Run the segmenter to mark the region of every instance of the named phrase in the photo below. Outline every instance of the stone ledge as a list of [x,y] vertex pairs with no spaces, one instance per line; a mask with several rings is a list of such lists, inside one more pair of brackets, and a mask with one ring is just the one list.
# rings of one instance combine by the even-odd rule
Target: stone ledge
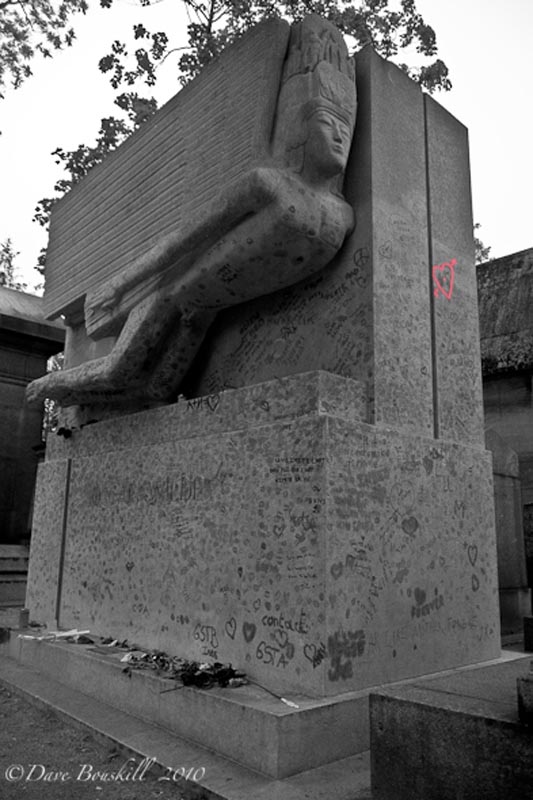
[[[182,766],[204,767],[206,775],[196,784],[191,781],[176,782],[176,790],[184,800],[199,798],[203,800],[319,800],[327,800],[333,796],[338,800],[371,800],[369,785],[369,754],[365,753],[301,773],[288,779],[276,780],[245,768],[210,751],[179,738],[166,729],[119,710],[99,699],[68,687],[0,653],[0,682],[13,691],[24,696],[39,707],[47,707],[72,724],[89,728],[96,738],[112,742],[122,751],[139,761],[144,758],[155,759],[154,769],[158,768],[166,775]],[[218,733],[221,740],[227,733],[221,728]]]
[[523,654],[508,654],[505,662],[460,671],[447,677],[419,679],[408,686],[386,688],[370,698],[372,768],[372,797],[376,800],[439,800],[462,797],[474,800],[529,800],[533,783],[533,739],[529,730],[519,723],[516,686],[516,678],[527,673],[529,658]]
[[219,755],[272,778],[281,779],[350,757],[368,749],[368,691],[350,693],[330,700],[318,700],[308,697],[290,695],[290,700],[298,704],[298,709],[291,708],[254,684],[237,688],[201,690],[191,687],[176,688],[176,682],[142,670],[133,670],[128,677],[119,658],[125,653],[121,650],[105,656],[88,645],[21,639],[13,632],[6,648],[13,663],[36,670],[46,679],[56,681],[58,675],[62,685],[111,705],[120,712],[131,714],[149,724],[157,725],[195,745],[217,751]]
[[367,422],[367,404],[366,387],[364,383],[322,371],[313,371],[191,399],[180,397],[175,404],[110,419],[84,426],[82,431],[74,430],[71,437],[65,440],[58,436],[48,437],[46,456],[47,461],[71,457],[81,457],[124,448],[167,443],[172,436],[181,439],[224,433],[292,420],[307,415],[336,417],[349,421]]

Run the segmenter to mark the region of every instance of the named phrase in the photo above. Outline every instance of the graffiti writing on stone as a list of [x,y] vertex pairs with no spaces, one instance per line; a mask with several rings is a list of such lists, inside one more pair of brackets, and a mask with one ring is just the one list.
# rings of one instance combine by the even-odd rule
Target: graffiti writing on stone
[[237,626],[236,619],[232,616],[225,624],[225,631],[227,635],[231,640],[235,639],[236,630]]
[[257,629],[256,624],[245,621],[242,627],[243,636],[246,642],[247,643],[251,643],[255,637]]
[[291,483],[310,483],[312,474],[314,473],[317,467],[322,465],[324,461],[323,457],[279,457],[275,459],[275,465],[268,470],[275,478],[275,482],[284,484]]
[[218,638],[216,629],[212,626],[198,623],[195,627],[193,634],[193,638],[203,644],[209,645],[214,648],[218,648]]
[[276,616],[272,615],[264,615],[262,619],[262,624],[266,627],[274,627],[299,633],[303,635],[307,634],[309,632],[309,628],[306,622],[306,614],[304,610],[302,610],[299,616],[294,619],[284,617],[283,613]]
[[322,641],[318,646],[313,643],[308,643],[304,645],[303,650],[304,657],[311,663],[314,669],[320,666],[326,656],[326,646]]
[[447,262],[432,267],[432,274],[434,285],[434,296],[437,297],[441,294],[447,299],[451,299],[454,286],[455,274],[455,267],[458,261],[454,258]]
[[206,409],[212,412],[215,412],[220,402],[220,393],[216,393],[196,398],[188,399],[186,402],[186,406],[187,410],[193,410]]
[[[286,632],[279,631],[274,645],[268,643],[263,640],[257,645],[256,654],[257,659],[267,666],[273,666],[277,668],[281,667],[285,668],[294,655],[295,649],[293,644],[289,642]],[[286,635],[283,638],[278,635],[282,633]]]
[[444,604],[444,596],[435,589],[435,596],[430,600],[427,599],[427,595],[425,590],[415,587],[413,594],[409,589],[407,593],[408,596],[413,596],[416,604],[411,607],[411,617],[416,618],[428,616],[432,612],[441,608]]
[[330,668],[328,671],[328,677],[330,681],[347,680],[353,677],[353,660],[364,656],[366,645],[366,638],[364,629],[355,631],[339,631],[328,637],[328,654],[330,658]]
[[109,476],[100,484],[91,484],[87,487],[86,494],[88,504],[95,507],[114,507],[120,504],[131,506],[136,505],[156,505],[173,502],[186,503],[207,499],[211,494],[216,485],[223,485],[225,481],[230,475],[223,471],[221,463],[212,477],[181,472],[175,475],[169,474],[152,478],[144,478],[137,480],[133,478]]

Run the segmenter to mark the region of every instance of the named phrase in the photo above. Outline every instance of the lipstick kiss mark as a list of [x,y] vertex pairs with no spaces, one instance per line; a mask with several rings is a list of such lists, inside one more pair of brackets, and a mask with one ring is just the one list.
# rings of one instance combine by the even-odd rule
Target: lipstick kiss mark
[[434,296],[437,297],[441,292],[449,301],[451,298],[454,284],[455,274],[455,267],[458,261],[454,258],[449,262],[445,262],[439,265],[432,266],[432,275],[435,286],[434,291]]

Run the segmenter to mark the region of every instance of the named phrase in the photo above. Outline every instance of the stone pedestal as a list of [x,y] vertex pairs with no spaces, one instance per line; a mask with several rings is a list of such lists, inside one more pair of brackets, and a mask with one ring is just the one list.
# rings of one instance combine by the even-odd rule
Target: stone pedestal
[[66,441],[55,440],[40,471],[27,603],[33,619],[82,628],[190,658],[229,661],[274,691],[324,697],[495,657],[499,651],[495,541],[485,536],[493,523],[490,457],[483,450],[367,422],[366,398],[360,383],[319,371],[222,393],[86,427]]

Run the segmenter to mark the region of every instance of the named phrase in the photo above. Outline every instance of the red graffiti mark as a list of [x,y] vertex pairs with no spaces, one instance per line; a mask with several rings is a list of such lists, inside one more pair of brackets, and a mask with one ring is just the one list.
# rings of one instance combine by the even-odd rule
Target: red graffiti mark
[[458,261],[454,258],[449,262],[445,262],[439,265],[433,266],[432,271],[433,280],[435,284],[434,295],[436,298],[441,292],[449,301],[451,298],[454,284],[455,272],[455,267]]

